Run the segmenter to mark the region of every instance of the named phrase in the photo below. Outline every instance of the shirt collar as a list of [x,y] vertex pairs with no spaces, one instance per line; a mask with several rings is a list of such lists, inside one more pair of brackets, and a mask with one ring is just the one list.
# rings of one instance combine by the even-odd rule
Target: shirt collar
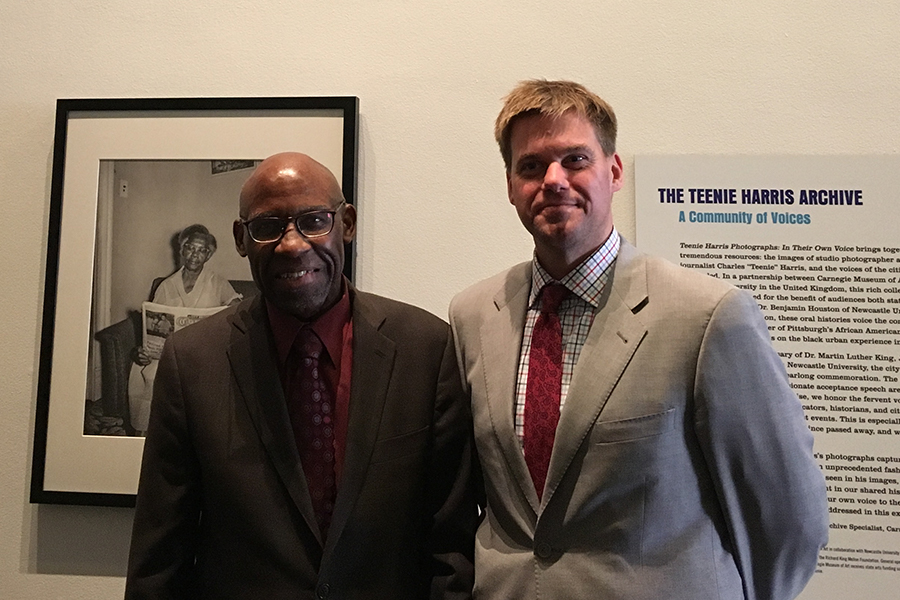
[[615,262],[620,246],[620,236],[614,227],[612,232],[602,245],[559,281],[553,279],[542,266],[535,255],[532,261],[532,284],[529,299],[529,307],[534,308],[540,291],[545,285],[553,283],[561,283],[574,295],[580,298],[595,308],[599,305],[599,298],[608,279],[610,266]]
[[266,299],[266,306],[269,322],[273,335],[280,365],[284,365],[290,350],[299,331],[305,326],[309,326],[320,338],[333,364],[337,365],[341,354],[343,343],[343,327],[351,320],[351,306],[348,286],[345,277],[342,282],[342,294],[338,302],[312,322],[302,321],[283,311]]

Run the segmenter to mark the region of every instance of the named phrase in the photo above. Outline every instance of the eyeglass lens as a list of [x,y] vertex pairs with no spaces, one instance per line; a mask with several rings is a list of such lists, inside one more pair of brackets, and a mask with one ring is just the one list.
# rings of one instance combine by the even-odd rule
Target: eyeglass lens
[[248,231],[253,239],[260,243],[273,242],[280,239],[292,220],[298,231],[306,237],[317,237],[325,235],[331,232],[333,225],[334,211],[315,211],[302,214],[295,217],[261,217],[247,222]]

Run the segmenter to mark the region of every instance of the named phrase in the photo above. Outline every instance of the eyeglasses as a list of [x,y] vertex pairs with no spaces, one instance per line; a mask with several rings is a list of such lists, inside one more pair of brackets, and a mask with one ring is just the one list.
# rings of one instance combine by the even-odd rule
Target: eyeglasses
[[185,243],[182,247],[182,253],[193,254],[207,254],[210,252],[210,248],[204,244],[193,244]]
[[318,210],[306,212],[292,217],[266,216],[240,221],[246,228],[251,238],[258,243],[272,243],[280,241],[284,235],[289,224],[293,223],[298,233],[306,238],[315,238],[327,235],[333,230],[335,215],[347,201],[343,201],[334,210]]

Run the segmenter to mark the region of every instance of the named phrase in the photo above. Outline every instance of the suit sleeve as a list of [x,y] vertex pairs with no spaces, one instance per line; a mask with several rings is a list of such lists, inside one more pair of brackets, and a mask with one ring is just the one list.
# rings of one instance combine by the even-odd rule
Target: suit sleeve
[[[472,390],[466,375],[466,364],[462,339],[460,332],[460,321],[464,319],[464,311],[461,307],[461,296],[456,296],[451,301],[449,311],[449,319],[451,330],[451,340],[455,353],[456,367],[460,376],[461,390],[467,409],[468,417],[474,419],[471,409],[472,403]],[[474,423],[473,425],[473,438],[471,454],[471,478],[473,482],[475,498],[479,516],[477,522],[483,517],[487,502],[483,474],[476,444],[474,442]]]
[[155,382],[149,427],[144,449],[126,583],[125,600],[193,599],[193,567],[201,504],[199,469],[192,447],[178,370],[175,350],[170,338],[162,354]]
[[448,331],[447,345],[443,353],[436,395],[434,422],[434,437],[428,494],[432,523],[429,541],[432,563],[431,600],[462,600],[471,598],[474,580],[473,563],[475,522],[477,517],[472,475],[473,428],[470,408],[462,389],[453,343]]
[[752,296],[734,289],[723,297],[712,314],[700,349],[695,382],[696,428],[730,532],[735,558],[743,579],[747,600],[787,600],[797,596],[815,571],[818,553],[828,539],[828,514],[824,478],[812,455],[813,437],[806,424],[801,404],[790,387],[785,368],[772,347],[768,328]]

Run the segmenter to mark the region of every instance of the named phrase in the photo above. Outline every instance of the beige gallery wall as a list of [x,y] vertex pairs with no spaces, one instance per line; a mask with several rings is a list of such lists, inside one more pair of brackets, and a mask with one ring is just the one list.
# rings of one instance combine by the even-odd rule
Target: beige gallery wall
[[[255,3],[189,2],[64,2],[0,0],[0,206],[6,249],[0,257],[3,332],[0,347],[0,596],[17,600],[53,598],[103,600],[121,597],[132,510],[28,504],[48,213],[55,102],[56,98],[356,95],[360,100],[358,284],[361,288],[407,300],[443,316],[451,296],[464,286],[531,255],[528,240],[506,200],[502,165],[490,134],[502,95],[520,78],[575,78],[607,97],[620,118],[620,150],[631,178],[636,154],[897,154],[900,137],[900,67],[900,3],[880,0],[852,5],[831,0],[661,2],[637,0],[569,4],[519,0],[424,2],[393,0],[261,0]],[[630,182],[617,197],[614,213],[621,232],[634,238],[634,193]],[[226,240],[218,251],[232,252]]]

